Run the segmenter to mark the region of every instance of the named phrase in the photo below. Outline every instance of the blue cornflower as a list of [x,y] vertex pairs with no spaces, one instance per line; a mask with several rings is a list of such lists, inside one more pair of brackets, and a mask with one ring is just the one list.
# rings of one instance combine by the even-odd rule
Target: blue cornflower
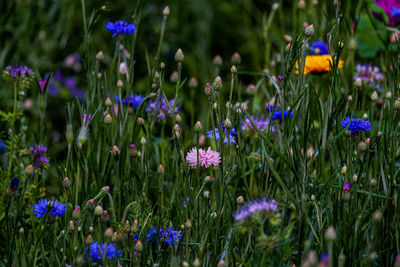
[[157,227],[155,227],[149,231],[146,237],[147,242],[148,241],[153,241],[157,243],[157,242],[162,241],[164,242],[164,245],[171,245],[171,246],[177,243],[179,243],[182,236],[179,231],[175,230],[172,226],[172,228],[162,228],[158,231],[157,232]]
[[61,217],[66,211],[66,205],[63,203],[58,202],[57,200],[53,201],[52,200],[48,201],[47,199],[40,199],[34,206],[34,207],[33,211],[37,218],[39,218],[43,217],[45,213],[49,210],[49,214],[51,214],[53,218],[57,217]]
[[265,107],[266,112],[269,112],[267,113],[274,111],[274,105],[270,104],[267,104],[266,109]]
[[[105,258],[109,260],[112,259],[116,259],[122,256],[122,252],[116,248],[116,246],[112,243],[111,242],[108,246],[107,243],[100,244],[96,242],[93,241],[89,246],[89,250],[90,256],[92,263],[92,265],[102,262],[102,259],[105,252]],[[87,259],[88,255],[86,252],[86,257]]]
[[[216,126],[215,129],[215,137],[214,135],[214,131],[212,130],[206,131],[206,136],[211,139],[219,141],[220,140],[220,136],[218,128],[218,126]],[[230,144],[236,144],[235,137],[235,136],[237,133],[234,127],[229,132]],[[224,123],[221,123],[223,133],[224,137],[224,142],[225,144],[228,143],[228,138],[226,134],[225,129]]]
[[[116,98],[115,102],[117,103],[120,103],[121,101],[120,97],[117,95],[115,95],[115,100]],[[126,99],[122,99],[122,104],[124,104],[124,105],[128,103]]]
[[292,118],[292,117],[294,113],[284,110],[286,111],[275,111],[272,116],[272,119],[273,121],[276,120],[282,121],[283,118],[287,119],[288,118]]
[[44,217],[42,216],[46,213],[48,206],[47,208],[48,202],[48,200],[46,199],[40,199],[39,202],[34,205],[34,207],[33,211],[37,218]]
[[392,17],[396,17],[400,18],[400,8],[396,8],[393,4],[391,11],[391,13]]
[[112,243],[110,243],[107,247],[107,243],[103,243],[105,244],[102,244],[103,250],[106,250],[106,259],[116,259],[122,256],[121,250],[118,250],[114,244]]
[[7,189],[7,194],[12,195],[13,195],[18,188],[18,187],[20,180],[14,177],[11,181]]
[[341,123],[341,126],[345,128],[348,127],[347,129],[352,133],[357,133],[360,131],[370,131],[371,129],[371,124],[368,120],[362,119],[356,119],[347,117],[343,119]]
[[129,104],[132,108],[137,107],[140,105],[144,98],[144,96],[143,95],[135,94],[136,95],[131,94],[129,97],[128,102]]
[[1,140],[0,141],[0,153],[7,151],[7,147],[5,142]]
[[130,35],[135,32],[136,28],[134,23],[130,24],[122,20],[120,20],[113,23],[109,21],[106,24],[106,29],[114,34],[111,35],[113,36],[111,37],[115,37],[118,35]]
[[310,54],[313,55],[328,55],[329,53],[328,46],[325,42],[321,40],[317,40],[312,43],[310,49]]

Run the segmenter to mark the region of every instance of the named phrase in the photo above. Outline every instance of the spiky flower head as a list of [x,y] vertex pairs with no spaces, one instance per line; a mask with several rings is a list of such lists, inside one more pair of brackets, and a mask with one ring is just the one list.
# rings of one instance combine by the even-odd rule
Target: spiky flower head
[[120,20],[113,23],[109,21],[106,24],[106,29],[111,32],[112,32],[112,37],[114,38],[118,36],[126,35],[130,35],[134,33],[136,29],[135,24],[133,23],[130,24],[122,20]]
[[197,163],[201,166],[207,168],[211,166],[217,166],[221,162],[221,158],[219,152],[213,151],[210,146],[207,150],[200,149],[198,150],[199,162],[198,163],[197,161],[197,148],[196,147],[192,148],[188,153],[185,160],[189,162],[190,167],[194,169],[197,168]]
[[342,127],[346,128],[353,134],[357,133],[360,131],[370,131],[371,129],[371,124],[368,120],[362,119],[356,119],[347,117],[342,120],[341,125]]
[[59,217],[61,217],[66,211],[66,205],[63,203],[58,202],[57,200],[53,201],[54,200],[40,199],[34,206],[33,212],[37,218],[43,217],[47,211],[48,211],[52,218]]

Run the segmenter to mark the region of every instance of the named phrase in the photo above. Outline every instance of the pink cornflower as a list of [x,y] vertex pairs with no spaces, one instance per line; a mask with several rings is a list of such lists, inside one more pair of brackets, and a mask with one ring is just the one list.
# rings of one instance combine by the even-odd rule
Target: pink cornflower
[[[218,152],[214,151],[209,147],[208,150],[199,149],[199,162],[200,166],[207,168],[212,165],[217,166],[221,161],[220,155]],[[190,165],[193,169],[197,168],[197,148],[193,147],[187,155],[186,158]]]

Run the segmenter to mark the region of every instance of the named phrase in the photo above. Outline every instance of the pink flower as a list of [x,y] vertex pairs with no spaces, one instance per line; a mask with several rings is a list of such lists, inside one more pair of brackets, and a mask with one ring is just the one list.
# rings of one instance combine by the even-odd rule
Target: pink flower
[[[221,161],[220,155],[218,152],[214,151],[209,147],[208,150],[199,149],[199,162],[200,166],[207,168],[212,165],[217,166]],[[188,152],[186,159],[189,163],[190,167],[194,169],[197,167],[197,148],[195,147]]]
[[43,81],[39,81],[39,85],[42,92],[43,93],[45,85],[46,85],[46,81],[44,79]]

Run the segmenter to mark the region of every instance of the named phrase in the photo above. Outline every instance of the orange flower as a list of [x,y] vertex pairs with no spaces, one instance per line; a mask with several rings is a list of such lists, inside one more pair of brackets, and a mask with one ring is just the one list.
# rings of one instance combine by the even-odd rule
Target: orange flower
[[[307,55],[306,57],[304,70],[304,74],[313,73],[320,73],[329,72],[331,69],[332,59],[331,55]],[[339,64],[338,67],[339,69],[343,67],[343,60],[339,60]],[[296,69],[296,74],[298,74],[298,64],[295,65]]]

